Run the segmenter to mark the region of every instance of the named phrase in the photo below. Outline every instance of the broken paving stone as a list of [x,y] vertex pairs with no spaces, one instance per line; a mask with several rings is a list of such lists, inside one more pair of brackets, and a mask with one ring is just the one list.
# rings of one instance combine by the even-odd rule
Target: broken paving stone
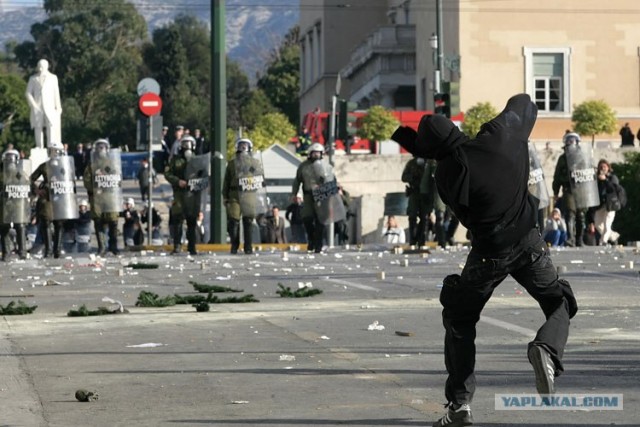
[[32,287],[39,286],[68,286],[70,282],[61,282],[51,279],[47,279],[49,280],[38,281],[32,282]]
[[370,324],[367,329],[370,331],[377,330],[384,330],[385,328],[383,325],[379,324],[379,322],[377,320]]
[[84,389],[80,389],[75,392],[75,397],[78,401],[83,402],[89,402],[93,401],[98,400],[98,393],[96,392],[89,391]]
[[295,361],[296,359],[294,355],[292,355],[282,354],[284,355],[280,355],[279,360],[282,361]]

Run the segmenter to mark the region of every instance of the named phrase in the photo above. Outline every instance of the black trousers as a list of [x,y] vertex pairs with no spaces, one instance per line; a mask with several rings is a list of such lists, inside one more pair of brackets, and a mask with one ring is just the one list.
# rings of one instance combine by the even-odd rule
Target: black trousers
[[445,387],[445,394],[448,401],[457,404],[471,403],[475,389],[476,381],[474,377],[476,324],[479,320],[481,311],[491,296],[494,289],[510,274],[538,302],[547,319],[537,332],[536,336],[529,346],[540,346],[549,352],[556,368],[556,376],[563,372],[562,359],[568,336],[570,320],[577,311],[576,301],[568,282],[559,278],[550,258],[546,244],[542,239],[537,229],[533,229],[519,243],[498,254],[491,255],[481,254],[472,248],[461,275],[450,275],[445,278],[440,297],[440,301],[444,308],[442,313],[445,330],[445,365],[449,375]]
[[307,239],[308,243],[307,250],[309,251],[313,251],[316,253],[320,253],[322,249],[325,231],[325,226],[319,219],[316,213],[311,217],[307,217],[303,218],[303,222],[307,235]]

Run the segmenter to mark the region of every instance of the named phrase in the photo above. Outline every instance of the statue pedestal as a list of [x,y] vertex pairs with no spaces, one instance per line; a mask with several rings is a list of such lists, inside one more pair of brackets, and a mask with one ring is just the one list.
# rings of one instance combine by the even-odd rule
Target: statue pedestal
[[48,159],[47,149],[43,148],[31,148],[29,158],[31,161],[31,165],[32,169],[31,173],[41,164],[47,161]]

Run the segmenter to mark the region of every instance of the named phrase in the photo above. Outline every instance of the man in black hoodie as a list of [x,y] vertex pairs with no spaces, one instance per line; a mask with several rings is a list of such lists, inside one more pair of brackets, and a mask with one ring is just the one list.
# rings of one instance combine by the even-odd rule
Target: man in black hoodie
[[496,287],[510,274],[538,302],[547,319],[528,346],[528,358],[534,369],[537,390],[541,395],[554,393],[554,378],[563,371],[562,358],[567,339],[570,319],[577,311],[577,304],[568,282],[558,277],[536,223],[538,202],[528,191],[529,163],[527,142],[537,116],[537,107],[525,93],[512,97],[499,115],[483,125],[474,139],[467,137],[446,116],[423,116],[417,132],[405,127],[399,128],[392,138],[414,155],[437,160],[436,184],[441,197],[472,235],[472,247],[462,273],[446,276],[440,297],[445,335],[445,364],[449,375],[445,387],[448,411],[433,427],[448,427],[467,426],[473,423],[470,406],[475,389],[475,344],[476,326],[482,310]]

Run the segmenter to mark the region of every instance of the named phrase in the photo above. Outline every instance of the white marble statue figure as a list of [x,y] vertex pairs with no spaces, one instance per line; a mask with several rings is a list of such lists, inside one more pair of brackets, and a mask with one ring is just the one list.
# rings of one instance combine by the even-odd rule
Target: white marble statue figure
[[41,59],[37,65],[37,73],[30,77],[27,88],[26,95],[31,111],[30,117],[31,125],[35,132],[36,148],[44,148],[43,133],[43,128],[47,129],[47,146],[52,146],[61,144],[61,118],[62,108],[60,99],[58,81],[57,76],[48,71],[49,64],[47,60]]

